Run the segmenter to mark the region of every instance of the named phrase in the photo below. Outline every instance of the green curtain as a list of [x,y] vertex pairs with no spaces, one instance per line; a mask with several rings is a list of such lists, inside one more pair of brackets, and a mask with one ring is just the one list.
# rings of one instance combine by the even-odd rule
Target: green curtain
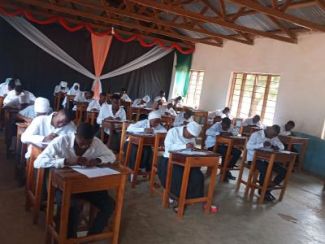
[[180,95],[184,97],[187,95],[190,79],[190,72],[192,60],[192,54],[186,55],[176,52],[177,56],[175,80],[176,91],[177,95]]

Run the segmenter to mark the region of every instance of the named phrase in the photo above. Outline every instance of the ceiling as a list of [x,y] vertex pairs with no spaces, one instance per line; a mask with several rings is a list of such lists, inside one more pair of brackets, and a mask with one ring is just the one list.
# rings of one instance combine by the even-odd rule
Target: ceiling
[[81,22],[90,24],[99,31],[103,31],[113,28],[127,34],[140,34],[148,39],[156,38],[169,42],[175,42],[185,46],[192,46],[196,43],[202,43],[222,47],[226,41],[233,41],[253,46],[255,37],[264,37],[284,42],[297,43],[297,36],[298,32],[313,31],[325,32],[325,0],[1,0],[0,5],[8,11],[20,8],[27,10],[39,19],[46,18],[54,15],[63,17],[73,25]]

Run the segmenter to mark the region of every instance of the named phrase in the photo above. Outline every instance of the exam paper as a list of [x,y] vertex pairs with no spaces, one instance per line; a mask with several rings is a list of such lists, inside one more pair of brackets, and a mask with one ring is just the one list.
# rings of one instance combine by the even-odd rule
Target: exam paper
[[79,167],[81,166],[77,167],[73,166],[72,169],[88,177],[89,178],[93,178],[105,176],[117,174],[119,174],[119,172],[110,168],[105,168],[93,167],[89,168]]
[[182,150],[181,153],[188,155],[207,155],[210,153],[200,151],[192,150]]

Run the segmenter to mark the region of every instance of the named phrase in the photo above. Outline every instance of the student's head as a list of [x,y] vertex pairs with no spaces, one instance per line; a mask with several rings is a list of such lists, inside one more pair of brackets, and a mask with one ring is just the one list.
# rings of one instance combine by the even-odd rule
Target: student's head
[[231,125],[231,120],[227,117],[226,117],[222,119],[221,124],[222,130],[226,131],[230,129]]
[[127,92],[126,88],[122,88],[121,91],[121,93],[122,95],[127,93]]
[[225,107],[222,112],[227,115],[230,113],[230,108],[229,107]]
[[85,94],[85,98],[88,99],[92,99],[94,95],[94,92],[90,90],[91,91],[86,91]]
[[60,87],[63,91],[67,86],[68,85],[66,81],[61,81],[60,83]]
[[261,119],[259,115],[256,115],[252,118],[253,122],[254,124],[255,122],[255,124],[259,122]]
[[153,110],[158,110],[160,107],[161,106],[163,105],[162,100],[160,99],[156,101],[155,100],[152,106]]
[[120,95],[116,94],[114,94],[112,95],[110,100],[113,108],[114,109],[118,110],[120,106]]
[[80,84],[78,83],[74,83],[73,86],[74,91],[75,90],[79,90],[80,88]]
[[52,121],[52,125],[56,128],[60,128],[68,124],[73,118],[72,112],[66,109],[62,109],[53,114]]
[[285,124],[285,130],[287,131],[291,131],[295,126],[295,122],[291,120],[289,121]]
[[87,123],[81,123],[77,128],[77,130],[75,138],[75,142],[78,146],[80,149],[84,149],[84,150],[88,149],[91,145],[93,141],[95,134],[94,128],[93,128],[91,124]]
[[266,137],[271,139],[272,138],[273,138],[279,135],[280,131],[280,126],[275,124],[275,125],[267,127],[265,130],[266,134]]
[[175,98],[175,102],[177,103],[181,101],[182,100],[182,96],[179,96]]
[[100,93],[99,103],[102,104],[106,102],[107,100],[107,98],[106,93],[102,92],[103,93]]
[[149,99],[151,98],[147,95],[143,97],[141,101],[142,104],[149,103],[151,99]]
[[23,90],[22,84],[20,80],[21,79],[15,79],[15,88],[14,88],[16,92],[16,95],[22,94],[21,93]]
[[11,78],[8,83],[8,90],[10,91],[15,89],[15,80]]
[[189,123],[188,123],[186,127],[184,127],[183,134],[184,137],[188,139],[194,138],[198,137],[201,131],[201,127],[197,122],[193,121]]
[[172,103],[168,103],[167,106],[168,110],[169,109],[173,107],[173,104]]
[[50,109],[50,104],[48,99],[41,97],[39,97],[35,99],[34,106],[34,110],[36,114],[36,116],[45,115],[49,113]]
[[161,97],[165,97],[165,93],[162,89],[159,93],[159,94]]
[[185,109],[184,113],[184,117],[186,120],[191,119],[189,118],[193,115],[193,111],[192,110],[187,108],[188,109]]
[[160,126],[161,120],[161,113],[158,111],[153,111],[149,113],[148,117],[149,123],[151,128],[154,128],[158,126],[159,124]]

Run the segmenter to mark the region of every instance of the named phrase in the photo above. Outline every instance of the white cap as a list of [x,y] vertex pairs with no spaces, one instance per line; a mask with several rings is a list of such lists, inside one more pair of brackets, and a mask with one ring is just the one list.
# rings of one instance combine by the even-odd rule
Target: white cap
[[80,84],[76,82],[75,82],[72,87],[73,89],[74,86],[78,86],[78,89],[80,89]]
[[35,113],[48,113],[50,109],[50,104],[48,99],[41,97],[39,97],[35,99],[34,106]]
[[61,81],[60,84],[60,86],[66,88],[68,84],[66,81]]
[[189,133],[195,137],[198,137],[200,133],[202,128],[201,125],[194,121],[193,121],[189,123],[188,123],[186,127]]
[[147,95],[145,96],[141,99],[147,103],[151,102],[150,101],[150,97]]
[[15,86],[21,86],[22,84],[20,80],[18,79],[16,79],[15,82]]
[[19,101],[19,103],[22,104],[26,104],[30,102],[29,100],[29,96],[23,92],[19,95],[19,99],[18,97]]
[[7,84],[14,78],[6,78],[5,82],[3,83]]
[[161,112],[157,110],[155,111],[150,112],[148,116],[148,120],[159,119],[161,119]]

